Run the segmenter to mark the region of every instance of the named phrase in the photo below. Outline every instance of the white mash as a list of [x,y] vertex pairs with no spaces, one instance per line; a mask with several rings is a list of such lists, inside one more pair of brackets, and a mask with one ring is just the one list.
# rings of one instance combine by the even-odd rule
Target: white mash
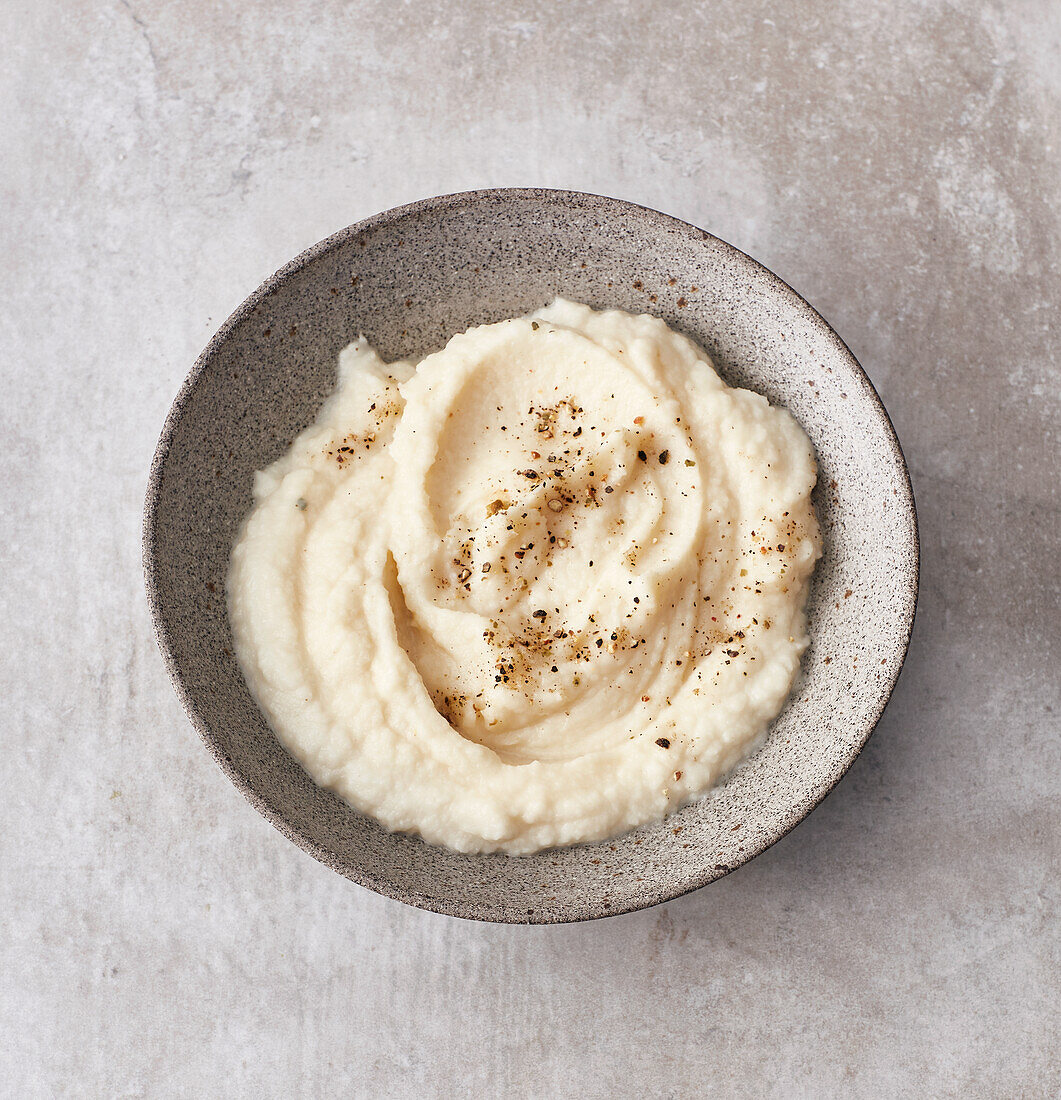
[[607,837],[671,812],[709,788],[755,746],[785,701],[807,642],[803,604],[821,540],[809,496],[817,475],[810,442],[792,417],[752,392],[726,386],[703,351],[659,319],[558,301],[531,316],[474,328],[418,363],[384,363],[362,339],[340,353],[338,389],[282,458],[255,476],[253,507],[232,554],[228,593],[237,653],[251,690],[281,741],[316,781],[386,826],[461,851],[521,853]]

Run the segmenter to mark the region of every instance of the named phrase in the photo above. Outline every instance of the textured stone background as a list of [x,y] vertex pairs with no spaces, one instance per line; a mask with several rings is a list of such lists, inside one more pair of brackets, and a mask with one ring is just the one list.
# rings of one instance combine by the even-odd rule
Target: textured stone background
[[[406,3],[5,0],[0,13],[2,464],[3,797],[0,801],[0,1091],[13,1096],[824,1096],[1051,1097],[1061,1091],[1059,476],[1058,323],[1061,236],[1061,8],[1052,0],[969,3],[851,0],[828,3]],[[306,245],[363,215],[432,193],[509,183],[569,187],[631,198],[700,224],[753,254],[807,295],[839,329],[882,392],[912,465],[924,546],[922,602],[908,665],[884,722],[845,782],[797,832],[732,877],[662,908],[581,927],[482,927],[408,909],[351,886],[287,843],[244,803],[213,764],[182,715],[151,638],[139,570],[140,507],[150,456],[170,400],[211,331],[262,278]]]

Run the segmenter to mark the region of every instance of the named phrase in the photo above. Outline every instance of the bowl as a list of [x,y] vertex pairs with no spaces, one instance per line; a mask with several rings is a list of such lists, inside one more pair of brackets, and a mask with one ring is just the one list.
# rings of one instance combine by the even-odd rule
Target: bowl
[[[218,330],[187,377],[166,420],[148,480],[143,544],[147,591],[157,638],[178,695],[209,750],[233,783],[274,826],[317,859],[362,886],[430,911],[483,920],[534,924],[586,920],[648,907],[702,887],[745,863],[787,833],[825,797],[852,763],[882,714],[905,657],[916,605],[919,553],[914,503],[906,465],[887,413],[856,359],[822,317],[785,283],[735,247],[675,218],[619,200],[563,191],[505,188],[442,196],[399,207],[346,228],[300,254],[257,289]],[[792,693],[761,748],[702,799],[667,818],[611,840],[522,856],[458,854],[384,829],[314,783],[279,743],[254,702],[235,659],[224,594],[229,552],[251,501],[252,474],[280,456],[334,388],[338,351],[361,332],[386,360],[422,356],[471,326],[524,314],[559,295],[597,307],[653,313],[706,348],[728,383],[758,391],[797,416],[817,451],[820,477],[814,497],[825,539],[808,606],[811,643]]]

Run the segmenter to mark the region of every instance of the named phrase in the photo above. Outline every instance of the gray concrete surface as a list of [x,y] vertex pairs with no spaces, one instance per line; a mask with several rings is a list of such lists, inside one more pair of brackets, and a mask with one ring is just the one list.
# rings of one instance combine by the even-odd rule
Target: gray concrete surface
[[[2,460],[3,797],[0,801],[0,1093],[12,1096],[455,1096],[1050,1097],[1061,1090],[1059,481],[1058,319],[1061,237],[1061,8],[1050,0],[974,3],[844,0],[834,3],[406,3],[5,0],[0,17]],[[699,223],[755,255],[807,295],[843,333],[882,393],[910,459],[922,519],[924,592],[910,658],[893,703],[868,749],[828,801],[787,839],[727,880],[662,908],[586,926],[532,929],[473,925],[408,909],[351,886],[284,841],[235,794],[184,721],[151,638],[139,573],[139,512],[149,458],[169,402],[209,333],[265,275],[309,243],[362,216],[427,194],[507,183],[564,186],[626,197]]]

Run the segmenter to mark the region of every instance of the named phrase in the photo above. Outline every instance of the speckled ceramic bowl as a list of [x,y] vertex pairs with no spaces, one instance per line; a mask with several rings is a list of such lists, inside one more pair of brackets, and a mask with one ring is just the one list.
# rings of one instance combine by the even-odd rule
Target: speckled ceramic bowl
[[[253,293],[212,338],[175,400],[155,454],[146,501],[144,547],[147,588],[159,643],[180,698],[211,753],[242,793],[286,836],[354,882],[419,907],[464,917],[520,923],[585,920],[647,907],[705,885],[751,859],[794,827],[836,784],[873,731],[900,672],[913,620],[918,582],[918,543],[914,504],[905,463],[885,410],[855,358],[823,319],[789,287],[749,257],[701,230],[654,211],[612,199],[558,191],[505,189],[434,198],[387,212],[343,230],[300,255]],[[335,385],[337,352],[362,331],[385,359],[421,356],[470,326],[526,313],[559,294],[591,305],[652,312],[708,349],[728,382],[753,389],[791,410],[811,436],[821,467],[815,498],[826,541],[809,602],[811,646],[795,689],[763,747],[708,796],[665,820],[609,841],[521,857],[460,855],[385,830],[316,785],[281,747],[251,698],[235,659],[224,597],[228,558],[240,522],[250,506],[252,475],[283,452]]]

